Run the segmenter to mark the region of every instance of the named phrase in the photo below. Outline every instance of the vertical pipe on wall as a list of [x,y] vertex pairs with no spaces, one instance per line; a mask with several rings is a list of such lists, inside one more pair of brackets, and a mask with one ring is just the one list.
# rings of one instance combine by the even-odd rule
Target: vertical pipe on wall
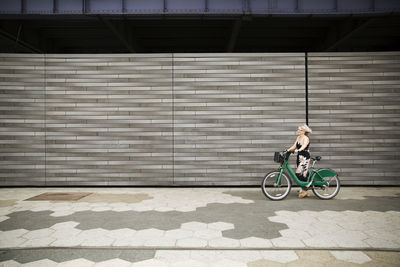
[[44,87],[43,85],[44,97],[44,101],[43,105],[44,111],[44,154],[44,171],[45,180],[44,182],[46,186],[47,184],[47,148],[46,150],[47,144],[47,122],[46,115],[47,111],[46,102],[47,95],[46,88],[47,87],[46,80],[46,54],[43,54],[43,81]]
[[175,184],[175,116],[174,118],[175,112],[174,113],[175,108],[175,104],[174,99],[175,98],[174,91],[174,53],[171,53],[172,60],[171,61],[171,92],[172,112],[172,121],[171,119],[172,125],[172,129],[171,127],[172,133],[172,183]]
[[305,52],[305,92],[306,116],[306,124],[309,125],[309,114],[308,109],[309,111],[308,102],[308,54],[309,53]]

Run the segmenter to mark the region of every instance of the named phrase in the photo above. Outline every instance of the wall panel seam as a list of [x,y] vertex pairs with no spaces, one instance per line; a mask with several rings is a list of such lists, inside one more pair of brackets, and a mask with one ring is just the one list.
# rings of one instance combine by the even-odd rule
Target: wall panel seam
[[305,52],[305,96],[306,114],[306,124],[309,125],[309,106],[308,89],[308,54],[309,53]]
[[172,65],[171,72],[171,90],[172,96],[171,100],[172,104],[172,122],[171,120],[172,128],[172,174],[172,180],[174,185],[175,183],[175,116],[175,104],[174,85],[174,74],[175,76],[174,69],[174,53],[171,53],[171,67]]
[[44,92],[44,159],[44,169],[45,181],[45,185],[47,185],[47,115],[47,90],[46,92],[47,84],[47,78],[46,74],[47,66],[46,59],[47,61],[46,54],[43,55],[44,63],[43,67],[44,73],[44,78],[43,76],[44,86],[43,90]]

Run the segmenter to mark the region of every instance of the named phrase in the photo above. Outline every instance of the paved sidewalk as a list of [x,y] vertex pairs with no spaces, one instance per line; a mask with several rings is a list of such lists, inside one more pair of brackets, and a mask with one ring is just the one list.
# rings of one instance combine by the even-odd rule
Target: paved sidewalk
[[284,201],[269,201],[258,188],[0,188],[0,266],[295,266],[400,266],[400,188],[343,187],[335,199],[326,201],[320,200],[314,196],[298,200],[295,188]]

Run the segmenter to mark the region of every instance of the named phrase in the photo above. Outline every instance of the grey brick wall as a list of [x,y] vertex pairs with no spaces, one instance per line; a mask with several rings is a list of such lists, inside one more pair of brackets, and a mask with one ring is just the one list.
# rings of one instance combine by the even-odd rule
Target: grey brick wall
[[[259,185],[264,173],[278,166],[272,161],[272,154],[294,143],[297,125],[305,122],[305,65],[304,53],[282,54],[221,53],[217,54],[35,55],[0,54],[0,185]],[[399,140],[400,53],[357,53],[337,54],[309,54],[309,120],[313,131],[311,152],[325,157],[319,166],[330,167],[339,171],[344,184],[398,184]]]
[[44,184],[45,180],[45,135],[44,76],[44,60],[42,55],[18,54],[11,55],[0,55],[0,185],[13,185]]
[[323,160],[319,165],[323,167],[330,167],[339,171],[344,184],[360,184],[371,185],[400,184],[399,174],[400,168],[400,52],[384,53],[379,53],[317,53],[309,54],[309,62],[310,124],[315,132],[312,136],[312,151],[323,156]]
[[172,183],[172,109],[171,92],[172,60],[170,54],[152,55],[48,55],[32,56],[2,54],[1,59],[1,112],[0,116],[1,180],[1,185],[155,185]]
[[271,159],[272,152],[281,150],[295,139],[294,133],[298,124],[305,122],[305,76],[304,72],[305,62],[304,54],[174,54],[174,96],[175,182],[181,184],[258,185],[266,171],[278,167]]

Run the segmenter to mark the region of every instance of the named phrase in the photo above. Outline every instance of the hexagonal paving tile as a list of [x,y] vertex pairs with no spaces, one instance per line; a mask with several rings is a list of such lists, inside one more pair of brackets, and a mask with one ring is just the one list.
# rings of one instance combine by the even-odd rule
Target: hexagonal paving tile
[[152,239],[162,237],[165,233],[166,232],[158,229],[150,228],[152,229],[147,229],[138,231],[135,233],[134,238]]
[[168,265],[164,262],[155,259],[152,259],[143,261],[139,262],[136,262],[131,265],[131,267],[167,267]]
[[55,230],[49,228],[45,228],[45,229],[34,230],[27,233],[22,236],[23,237],[27,239],[33,239],[47,237],[51,235],[51,234],[55,232]]
[[80,258],[78,259],[73,260],[69,261],[66,261],[58,264],[57,267],[77,267],[75,266],[84,267],[92,267],[95,263],[86,259]]
[[209,265],[200,261],[192,260],[194,259],[190,259],[188,260],[175,262],[170,265],[172,267],[208,267]]
[[28,240],[24,238],[15,237],[17,238],[1,239],[0,237],[0,248],[8,248],[17,247],[21,245],[22,244]]
[[234,225],[232,223],[220,222],[214,222],[216,223],[211,223],[206,226],[210,229],[218,230],[221,231],[230,230],[234,229]]
[[20,245],[20,247],[46,247],[50,245],[50,244],[56,240],[55,238],[49,237],[44,237],[42,238],[32,239],[28,240]]
[[89,238],[86,238],[81,244],[81,246],[110,246],[115,240],[104,235],[100,235],[98,236],[93,237]]
[[213,267],[227,266],[232,267],[247,267],[247,264],[245,263],[234,261],[228,259],[224,259],[219,261],[218,261],[214,263],[211,263],[210,266]]
[[41,260],[35,261],[27,263],[20,265],[22,267],[39,267],[37,266],[50,267],[56,266],[59,264],[56,262],[52,261],[48,259],[43,259]]
[[296,238],[279,237],[279,238],[272,239],[271,242],[272,242],[274,246],[278,247],[289,248],[294,248],[305,247],[305,244],[300,240]]
[[117,259],[113,259],[96,263],[94,266],[95,267],[109,267],[113,266],[118,267],[126,267],[131,266],[132,263],[127,261],[116,258]]
[[154,258],[163,262],[170,264],[177,262],[186,261],[191,259],[191,255],[189,250],[157,250],[155,255]]
[[208,239],[212,239],[220,237],[222,237],[222,233],[220,231],[209,229],[203,229],[205,230],[195,231],[193,236],[196,237],[208,240]]
[[73,228],[70,229],[64,228],[61,229],[57,230],[49,237],[53,237],[57,239],[65,239],[70,238],[79,234],[83,231]]
[[55,224],[49,228],[55,229],[53,230],[58,230],[66,228],[73,228],[80,224],[78,222],[70,221],[66,221],[68,222],[64,222]]
[[165,236],[177,239],[181,239],[185,238],[192,237],[194,233],[193,232],[193,231],[186,230],[182,229],[176,229],[174,230],[170,230],[165,232]]
[[336,258],[343,261],[359,264],[362,264],[371,261],[371,258],[366,255],[365,253],[358,251],[330,251],[331,254]]
[[241,238],[240,243],[242,247],[253,248],[268,248],[273,246],[270,240],[254,237],[250,237],[248,238],[242,239]]
[[234,250],[227,250],[222,252],[225,259],[234,260],[232,261],[245,263],[252,262],[258,260],[263,259],[262,255],[261,255],[260,251],[254,250],[256,251],[246,250],[238,250],[240,251]]
[[239,240],[228,238],[220,237],[222,238],[218,238],[207,241],[210,247],[219,248],[227,248],[240,247],[240,243]]
[[127,228],[124,228],[122,229],[112,230],[107,233],[106,232],[106,236],[111,238],[116,239],[126,238],[134,236],[137,232],[138,231]]
[[144,244],[145,246],[156,247],[174,247],[176,243],[176,239],[167,237],[157,237],[159,238],[150,239],[152,240],[147,240]]
[[190,258],[195,260],[209,264],[220,260],[224,259],[224,252],[222,251],[214,250],[216,251],[208,250],[194,250],[190,251]]
[[81,245],[85,240],[84,238],[77,236],[70,236],[72,237],[65,238],[61,238],[55,241],[48,246],[55,247],[73,247]]
[[207,245],[207,241],[199,238],[185,238],[183,239],[179,239],[176,244],[179,247],[188,247],[192,248],[201,247],[206,247]]
[[70,210],[63,210],[61,211],[57,211],[51,214],[50,215],[50,216],[55,217],[61,217],[70,215],[74,213],[76,211]]
[[94,228],[96,229],[85,230],[78,234],[78,236],[87,239],[96,239],[97,237],[106,236],[109,232],[110,231],[100,228]]
[[28,233],[28,230],[24,229],[15,229],[17,230],[5,231],[0,232],[0,240],[3,239],[11,239],[19,237],[21,237],[25,234]]
[[5,267],[20,267],[21,265],[21,264],[13,260],[7,260],[9,261],[4,261],[0,262],[0,266]]
[[207,224],[199,222],[192,221],[194,222],[189,222],[181,224],[181,228],[187,230],[196,231],[203,230],[207,229]]
[[281,263],[288,263],[299,259],[299,258],[295,252],[296,251],[262,251],[260,252],[264,259]]

